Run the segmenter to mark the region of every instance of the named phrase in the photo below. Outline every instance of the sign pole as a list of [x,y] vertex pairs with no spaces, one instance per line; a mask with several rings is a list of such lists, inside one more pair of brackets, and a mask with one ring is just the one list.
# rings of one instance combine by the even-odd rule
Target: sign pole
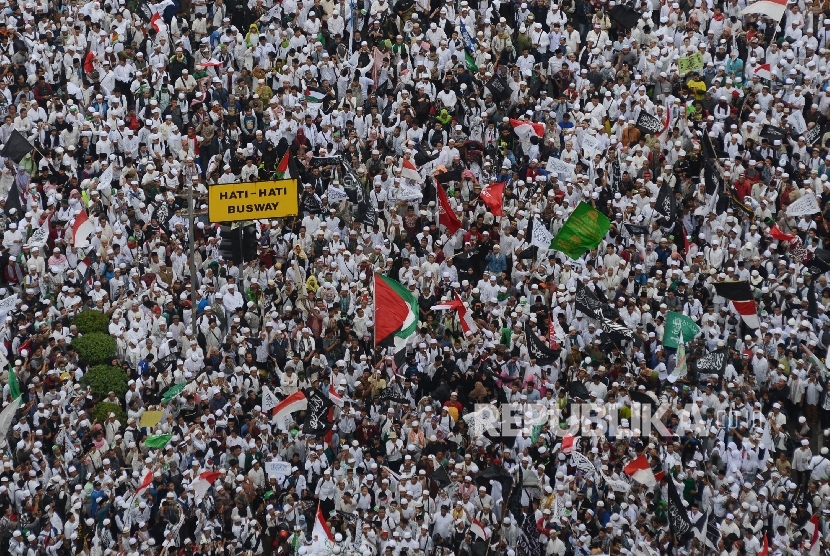
[[[195,233],[194,229],[195,223],[195,216],[193,192],[194,186],[188,187],[188,206],[189,214],[188,239],[191,251],[195,249]],[[191,288],[190,293],[191,303],[195,305],[196,287],[196,272],[195,257],[191,256],[189,259]],[[194,339],[197,335],[197,323],[196,314],[194,310],[194,305],[191,305],[191,328]]]

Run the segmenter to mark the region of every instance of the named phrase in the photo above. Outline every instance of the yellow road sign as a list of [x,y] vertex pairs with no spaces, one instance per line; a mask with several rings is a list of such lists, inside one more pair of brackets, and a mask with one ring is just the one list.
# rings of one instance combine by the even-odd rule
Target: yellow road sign
[[266,219],[297,215],[299,203],[298,196],[298,183],[296,179],[279,180],[234,184],[225,184],[213,185],[208,188],[209,194],[209,217],[212,222],[228,222],[232,221]]

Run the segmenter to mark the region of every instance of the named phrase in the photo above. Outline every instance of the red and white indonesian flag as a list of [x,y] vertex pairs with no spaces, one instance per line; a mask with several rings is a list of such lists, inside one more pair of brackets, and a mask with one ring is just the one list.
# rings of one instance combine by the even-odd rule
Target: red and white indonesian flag
[[741,15],[750,14],[762,14],[777,21],[780,21],[786,9],[787,4],[787,0],[759,0],[749,5],[740,12]]
[[273,408],[273,420],[279,420],[297,411],[303,411],[307,409],[308,403],[307,399],[303,392],[298,390],[298,391],[284,399]]
[[136,490],[137,495],[141,493],[149,487],[152,482],[154,474],[151,470],[144,476],[144,478],[141,483]]
[[757,312],[756,302],[752,300],[742,301],[738,301],[732,300],[731,303],[734,309],[741,317],[745,324],[751,328],[756,329],[760,328],[760,321]]
[[643,454],[625,466],[624,471],[636,481],[647,486],[652,486],[656,485],[656,479],[647,459]]
[[772,76],[771,71],[771,64],[760,64],[754,71],[755,75],[762,79],[771,80]]
[[80,248],[87,247],[89,244],[88,240],[90,235],[95,231],[95,225],[88,217],[85,211],[81,210],[75,217],[74,222],[72,225],[73,239],[75,247]]
[[342,397],[338,394],[336,388],[334,384],[331,384],[329,390],[329,397],[332,402],[339,407],[344,407],[344,401]]
[[539,138],[543,137],[545,133],[545,125],[542,123],[536,123],[522,120],[510,119],[510,123],[514,131],[519,138],[523,140],[528,139],[532,136],[535,136]]
[[456,292],[456,299],[450,301],[446,301],[442,303],[431,307],[432,310],[454,310],[458,315],[462,330],[465,336],[470,333],[474,333],[478,331],[477,326],[470,312],[464,304],[460,297]]
[[561,454],[570,455],[573,451],[575,447],[575,436],[568,434],[563,437],[560,449]]
[[418,183],[423,183],[423,178],[416,167],[413,162],[407,159],[403,159],[401,167],[401,177],[414,181]]
[[473,521],[470,527],[470,532],[474,535],[483,540],[487,540],[487,536],[486,531],[481,523],[477,519],[473,519]]
[[191,488],[194,492],[197,499],[202,499],[213,484],[221,476],[221,472],[203,472],[190,484]]
[[819,524],[818,514],[815,514],[803,527],[807,534],[804,544],[808,550],[807,554],[811,556],[817,556],[820,554],[821,546],[821,532]]
[[334,537],[326,522],[322,511],[318,504],[312,535],[311,553],[328,553],[334,541]]

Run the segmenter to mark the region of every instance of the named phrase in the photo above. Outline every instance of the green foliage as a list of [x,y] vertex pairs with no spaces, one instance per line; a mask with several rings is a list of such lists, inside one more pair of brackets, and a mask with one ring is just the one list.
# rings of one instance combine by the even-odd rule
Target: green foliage
[[107,402],[100,402],[95,405],[93,412],[93,422],[103,424],[107,419],[110,412],[115,413],[117,420],[124,425],[126,422],[126,413],[119,405]]
[[110,362],[113,357],[117,354],[117,344],[115,338],[106,333],[94,332],[77,337],[72,341],[72,345],[78,353],[81,359],[92,365],[98,365]]
[[98,365],[90,368],[82,378],[81,383],[91,389],[92,393],[100,397],[106,397],[111,390],[121,399],[128,389],[128,375],[120,368],[107,365]]
[[108,329],[110,317],[101,311],[93,310],[85,310],[80,313],[72,320],[72,324],[76,326],[80,334],[84,335],[92,333],[108,333]]

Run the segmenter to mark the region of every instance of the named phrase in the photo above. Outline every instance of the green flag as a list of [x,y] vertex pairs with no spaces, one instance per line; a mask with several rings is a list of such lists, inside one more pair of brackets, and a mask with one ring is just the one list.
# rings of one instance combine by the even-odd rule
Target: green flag
[[681,335],[688,341],[692,339],[700,333],[700,327],[689,317],[679,313],[673,312],[668,312],[665,324],[663,340],[663,346],[670,348],[679,348],[679,339]]
[[467,71],[474,72],[478,72],[479,68],[475,62],[475,60],[471,54],[465,50],[465,62]]
[[678,58],[677,62],[678,68],[678,73],[681,75],[691,72],[703,69],[704,65],[703,57],[698,51],[693,54],[688,56]]
[[685,349],[685,344],[683,340],[684,334],[681,330],[676,356],[676,362],[675,367],[672,372],[666,379],[671,383],[673,383],[687,374],[687,367]]
[[162,403],[168,403],[180,393],[182,392],[187,385],[187,382],[174,385],[167,390],[162,397]]
[[164,434],[162,435],[152,435],[147,437],[145,442],[146,448],[157,448],[155,449],[163,448],[169,443],[172,438],[173,434]]
[[12,400],[18,399],[21,395],[19,384],[17,379],[12,365],[10,365],[9,370],[9,379],[8,379],[10,390],[10,395]]
[[567,220],[551,243],[550,248],[564,253],[572,259],[577,259],[587,251],[596,248],[603,239],[610,228],[610,221],[606,216],[587,203],[581,202]]

